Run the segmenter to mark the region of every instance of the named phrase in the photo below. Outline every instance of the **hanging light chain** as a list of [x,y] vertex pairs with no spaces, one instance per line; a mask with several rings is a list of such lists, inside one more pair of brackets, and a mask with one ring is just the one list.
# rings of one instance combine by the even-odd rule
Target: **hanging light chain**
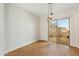
[[51,4],[51,16],[52,14],[52,2]]

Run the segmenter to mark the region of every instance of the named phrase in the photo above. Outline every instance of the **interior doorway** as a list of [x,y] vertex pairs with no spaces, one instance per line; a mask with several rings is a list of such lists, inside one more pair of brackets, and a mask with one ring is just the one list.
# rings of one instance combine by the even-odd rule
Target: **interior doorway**
[[62,44],[69,45],[70,43],[70,18],[62,18],[64,19],[59,19],[53,20],[53,21],[49,23],[49,41]]

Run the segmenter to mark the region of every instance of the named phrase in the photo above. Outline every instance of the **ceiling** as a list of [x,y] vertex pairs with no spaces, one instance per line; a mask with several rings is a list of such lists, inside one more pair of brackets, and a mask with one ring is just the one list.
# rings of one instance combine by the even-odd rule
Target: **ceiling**
[[[22,8],[26,9],[35,14],[39,16],[49,15],[48,14],[48,3],[18,3],[17,5],[21,6]],[[53,3],[52,9],[53,7],[53,12],[54,14],[67,13],[68,12],[77,10],[79,7],[79,3]]]

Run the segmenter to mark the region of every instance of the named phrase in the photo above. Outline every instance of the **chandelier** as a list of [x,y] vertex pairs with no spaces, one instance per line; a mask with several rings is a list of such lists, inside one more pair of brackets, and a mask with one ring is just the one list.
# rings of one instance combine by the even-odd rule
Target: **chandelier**
[[53,16],[52,7],[52,3],[48,3],[48,20],[46,21],[51,22],[52,22]]

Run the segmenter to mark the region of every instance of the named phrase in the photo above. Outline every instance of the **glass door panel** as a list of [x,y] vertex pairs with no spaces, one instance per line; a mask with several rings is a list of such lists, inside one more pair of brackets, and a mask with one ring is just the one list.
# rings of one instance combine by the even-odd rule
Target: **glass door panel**
[[55,21],[57,21],[57,42],[63,44],[69,45],[69,19],[60,19]]
[[49,39],[51,42],[56,42],[56,36],[57,36],[56,32],[56,28],[57,26],[56,21],[52,21],[50,24],[50,25],[49,29],[50,27],[49,32],[50,30],[49,34],[50,32]]

